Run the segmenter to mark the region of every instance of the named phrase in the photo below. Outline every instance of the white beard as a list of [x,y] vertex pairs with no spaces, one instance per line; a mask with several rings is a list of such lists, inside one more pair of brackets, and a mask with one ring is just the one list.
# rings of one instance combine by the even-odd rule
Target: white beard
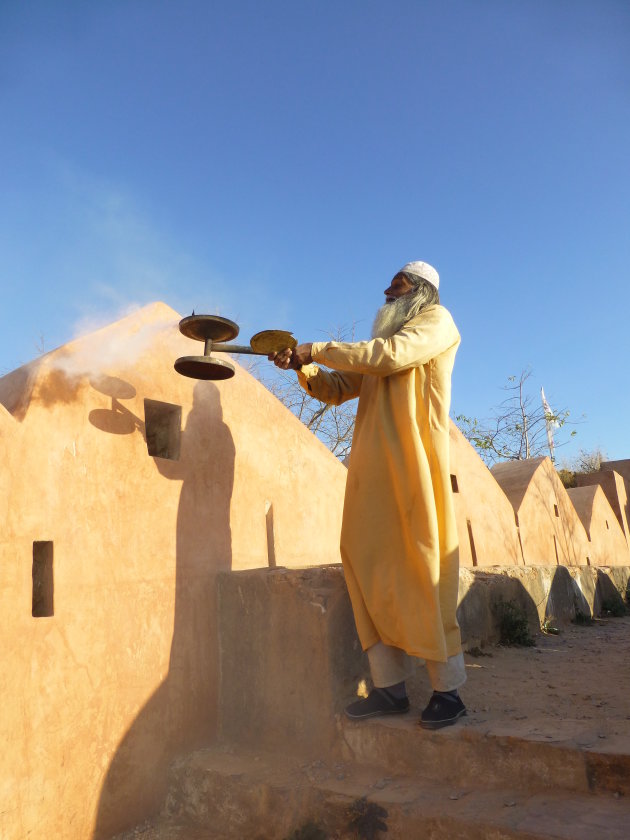
[[373,323],[371,336],[374,338],[389,338],[401,329],[409,318],[409,311],[415,300],[415,295],[410,296],[404,295],[390,303],[386,303],[378,309]]

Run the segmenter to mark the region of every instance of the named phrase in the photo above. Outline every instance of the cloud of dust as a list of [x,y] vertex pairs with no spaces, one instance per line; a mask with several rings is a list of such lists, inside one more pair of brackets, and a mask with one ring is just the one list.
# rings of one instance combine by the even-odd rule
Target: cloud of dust
[[[143,318],[143,308],[136,304],[128,304],[114,316],[84,317],[76,326],[74,332],[75,336],[68,347],[49,354],[48,361],[50,367],[63,373],[69,378],[96,377],[136,367],[147,352],[153,347],[159,336],[167,331],[171,325],[166,320],[146,320],[146,312]],[[172,326],[176,327],[178,321],[174,318]]]

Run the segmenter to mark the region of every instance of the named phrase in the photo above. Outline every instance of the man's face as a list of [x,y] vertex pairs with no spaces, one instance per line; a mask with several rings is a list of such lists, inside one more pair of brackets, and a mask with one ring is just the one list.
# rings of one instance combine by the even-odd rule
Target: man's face
[[399,298],[413,290],[413,286],[403,274],[396,274],[392,280],[390,285],[384,292],[386,300],[386,303],[392,303]]

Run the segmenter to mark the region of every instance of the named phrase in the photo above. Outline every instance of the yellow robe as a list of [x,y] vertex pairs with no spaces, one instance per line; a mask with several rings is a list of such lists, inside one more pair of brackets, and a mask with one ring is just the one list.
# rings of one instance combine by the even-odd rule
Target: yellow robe
[[449,416],[452,371],[460,337],[449,311],[436,304],[406,323],[392,338],[353,343],[321,342],[313,343],[312,359],[334,370],[326,372],[313,363],[297,372],[301,385],[322,402],[336,404],[360,396],[347,479],[341,539],[341,555],[359,637],[365,650],[380,640],[419,657],[441,662],[462,650],[456,615],[459,567],[458,539],[449,469]]

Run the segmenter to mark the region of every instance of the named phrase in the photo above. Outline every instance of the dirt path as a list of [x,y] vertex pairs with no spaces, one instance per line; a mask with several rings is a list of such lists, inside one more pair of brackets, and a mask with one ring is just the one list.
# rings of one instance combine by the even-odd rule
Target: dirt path
[[572,741],[583,747],[598,744],[599,749],[614,749],[613,742],[623,751],[630,751],[630,616],[597,620],[590,626],[562,625],[560,635],[537,634],[535,648],[493,647],[484,649],[483,656],[466,655],[468,682],[460,691],[469,711],[464,725],[484,728],[494,734],[511,734],[521,737],[559,741]]

